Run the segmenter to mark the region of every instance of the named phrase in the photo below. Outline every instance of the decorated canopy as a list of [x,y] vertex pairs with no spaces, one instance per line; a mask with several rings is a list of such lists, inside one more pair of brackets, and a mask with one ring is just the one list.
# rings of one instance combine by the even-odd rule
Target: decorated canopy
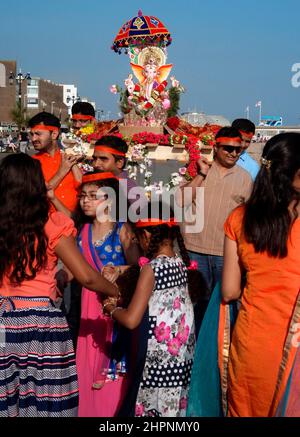
[[152,46],[165,47],[171,44],[172,39],[168,30],[160,20],[154,16],[144,16],[140,10],[137,16],[132,18],[123,25],[119,31],[115,39],[111,48],[117,53],[121,54],[123,48],[126,54],[129,47],[133,46],[141,48],[148,46]]

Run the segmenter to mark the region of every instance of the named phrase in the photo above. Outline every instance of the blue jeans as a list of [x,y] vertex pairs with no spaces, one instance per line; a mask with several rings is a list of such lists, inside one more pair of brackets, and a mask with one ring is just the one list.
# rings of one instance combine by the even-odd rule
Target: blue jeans
[[189,251],[188,252],[189,256],[191,260],[197,261],[198,265],[198,269],[202,274],[206,282],[208,290],[208,293],[205,299],[195,305],[194,309],[195,321],[195,327],[196,335],[197,337],[209,300],[211,295],[213,291],[216,284],[221,281],[223,265],[223,256],[210,255]]

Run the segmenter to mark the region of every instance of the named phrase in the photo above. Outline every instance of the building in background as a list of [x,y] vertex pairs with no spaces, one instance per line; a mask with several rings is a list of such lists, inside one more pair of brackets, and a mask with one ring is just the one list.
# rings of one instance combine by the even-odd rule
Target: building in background
[[216,124],[222,126],[227,126],[231,125],[230,121],[223,116],[221,115],[208,115],[203,112],[185,112],[180,115],[181,119],[182,118],[186,121],[194,126],[203,126],[208,123],[209,124]]
[[[27,118],[31,117],[37,113],[42,111],[46,111],[54,114],[60,119],[62,124],[66,124],[71,113],[71,108],[73,104],[80,99],[77,88],[73,83],[72,85],[58,84],[49,80],[33,76],[28,80],[22,81],[20,90],[15,79],[11,85],[9,79],[12,75],[15,78],[17,77],[17,65],[15,60],[0,60],[0,126],[9,128],[14,125],[14,121],[11,112],[15,108],[18,101],[21,103],[21,108],[26,110],[26,114]],[[86,97],[83,101],[89,101]],[[91,102],[95,108],[95,102]]]
[[68,113],[69,117],[71,115],[71,111],[72,105],[76,102],[80,100],[80,96],[78,96],[78,93],[77,88],[75,85],[71,84],[61,84],[61,85],[63,88],[63,101],[67,107],[68,109]]
[[58,117],[61,121],[63,123],[67,121],[69,116],[68,113],[68,108],[64,101],[64,91],[63,86],[55,83],[51,81],[36,77],[31,78],[31,84],[27,86],[27,92],[24,96],[24,108],[26,108],[27,115],[31,117],[39,112],[44,111],[52,113]]
[[5,126],[12,123],[12,119],[11,112],[14,107],[16,103],[17,93],[16,86],[9,86],[9,79],[11,71],[16,76],[16,61],[10,60],[0,60],[0,122],[4,123],[4,127]]
[[261,116],[261,121],[259,124],[259,126],[266,126],[275,127],[279,127],[283,125],[283,118],[280,116]]

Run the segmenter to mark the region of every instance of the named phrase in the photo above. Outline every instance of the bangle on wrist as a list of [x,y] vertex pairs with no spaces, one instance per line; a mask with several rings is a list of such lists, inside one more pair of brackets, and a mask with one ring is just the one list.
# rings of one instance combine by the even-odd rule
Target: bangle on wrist
[[112,304],[109,302],[108,302],[104,304],[103,303],[102,310],[104,313],[105,308],[110,305]]
[[113,317],[112,317],[115,311],[119,309],[123,309],[124,308],[118,306],[113,309],[112,310],[110,313],[110,318],[113,319]]
[[198,175],[202,176],[204,180],[206,178],[207,174],[204,174],[200,169],[198,172]]

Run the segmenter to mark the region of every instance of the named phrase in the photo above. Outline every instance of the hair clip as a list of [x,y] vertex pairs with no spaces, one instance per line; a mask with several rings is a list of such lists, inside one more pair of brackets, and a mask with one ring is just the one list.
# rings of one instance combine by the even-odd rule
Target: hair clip
[[189,266],[188,269],[189,270],[197,270],[198,268],[198,262],[194,260],[192,261],[191,261]]
[[268,169],[270,169],[272,162],[271,160],[267,160],[266,158],[262,157],[261,158],[261,164],[267,168]]
[[139,258],[138,263],[140,267],[142,267],[147,264],[149,264],[150,260],[147,258],[142,256],[142,257]]

